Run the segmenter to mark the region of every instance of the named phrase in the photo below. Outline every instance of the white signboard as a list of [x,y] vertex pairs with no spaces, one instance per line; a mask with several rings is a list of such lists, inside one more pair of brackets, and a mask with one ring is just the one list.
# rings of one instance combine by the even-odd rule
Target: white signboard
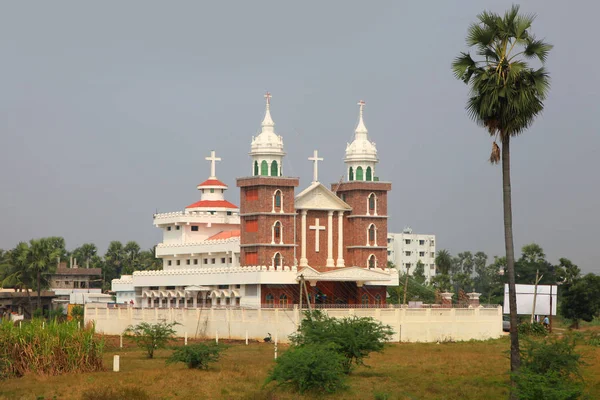
[[[550,315],[550,308],[552,308],[552,315],[556,315],[557,305],[557,285],[537,285],[537,297],[535,314],[543,316]],[[516,284],[517,310],[517,314],[531,315],[533,308],[533,302],[535,285]],[[508,284],[505,284],[504,293],[504,301],[503,314],[510,314],[508,290]]]

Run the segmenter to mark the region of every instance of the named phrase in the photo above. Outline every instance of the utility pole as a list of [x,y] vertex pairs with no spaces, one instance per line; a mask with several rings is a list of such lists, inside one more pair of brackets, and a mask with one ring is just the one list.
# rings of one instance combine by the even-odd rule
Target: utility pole
[[302,294],[303,296],[302,289],[302,283],[304,278],[302,273],[300,276],[299,289],[300,290],[299,297],[299,305],[300,313],[302,313]]
[[403,304],[406,305],[407,297],[407,290],[409,273],[410,265],[407,268],[405,283],[404,290],[404,295]]
[[539,269],[536,270],[536,275],[534,287],[533,307],[531,317],[530,323],[534,323],[534,318],[536,306],[537,294],[537,288],[538,284],[544,275],[540,276],[539,275]]

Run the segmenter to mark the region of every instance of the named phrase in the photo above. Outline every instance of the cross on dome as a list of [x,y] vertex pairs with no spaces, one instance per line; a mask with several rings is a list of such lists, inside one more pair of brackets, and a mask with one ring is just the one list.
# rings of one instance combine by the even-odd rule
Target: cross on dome
[[264,96],[266,99],[267,106],[271,105],[270,104],[270,98],[272,97],[271,93],[267,91],[265,95]]
[[318,163],[319,161],[323,161],[323,158],[319,158],[318,155],[318,151],[314,149],[313,157],[309,157],[308,160],[313,161],[313,183],[318,182]]
[[264,128],[268,128],[267,130],[272,132],[273,131],[274,123],[270,113],[270,98],[272,97],[271,93],[267,91],[264,96],[266,100],[266,107],[265,116],[262,123],[262,127]]
[[207,157],[204,159],[211,162],[211,168],[210,179],[216,179],[216,161],[221,161],[221,158],[217,157],[216,156],[216,152],[212,149],[210,157]]

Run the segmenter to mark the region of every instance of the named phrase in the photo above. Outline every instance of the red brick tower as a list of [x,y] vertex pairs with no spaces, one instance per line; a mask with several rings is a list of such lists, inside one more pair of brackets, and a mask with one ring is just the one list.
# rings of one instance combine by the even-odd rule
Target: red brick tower
[[344,225],[344,246],[346,250],[346,266],[357,266],[367,268],[386,268],[387,262],[387,193],[391,188],[391,183],[379,181],[379,179],[375,174],[375,168],[378,161],[375,143],[371,142],[368,137],[368,131],[363,120],[363,111],[365,103],[361,100],[359,104],[360,108],[359,120],[355,133],[354,141],[347,145],[345,161],[347,168],[347,181],[332,185],[332,190],[336,192],[339,197],[352,207]]
[[252,160],[252,176],[237,179],[237,185],[240,189],[240,215],[241,219],[240,258],[240,264],[244,266],[292,266],[296,264],[294,258],[295,252],[294,233],[295,219],[294,190],[299,184],[298,178],[284,177],[282,171],[282,162],[285,155],[282,137],[274,132],[274,124],[270,112],[270,100],[271,94],[266,93],[266,111],[261,132],[258,136],[253,138],[250,153]]

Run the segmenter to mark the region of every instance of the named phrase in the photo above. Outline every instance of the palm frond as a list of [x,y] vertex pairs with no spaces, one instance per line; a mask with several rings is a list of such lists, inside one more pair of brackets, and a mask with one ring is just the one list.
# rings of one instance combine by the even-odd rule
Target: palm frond
[[539,62],[545,63],[548,55],[550,51],[553,47],[553,45],[546,43],[542,40],[537,40],[533,38],[528,39],[523,53],[526,57],[531,58],[536,57],[541,61]]
[[455,78],[462,80],[466,83],[469,81],[474,69],[476,68],[476,64],[469,53],[461,52],[459,56],[455,58],[452,64],[452,68]]

